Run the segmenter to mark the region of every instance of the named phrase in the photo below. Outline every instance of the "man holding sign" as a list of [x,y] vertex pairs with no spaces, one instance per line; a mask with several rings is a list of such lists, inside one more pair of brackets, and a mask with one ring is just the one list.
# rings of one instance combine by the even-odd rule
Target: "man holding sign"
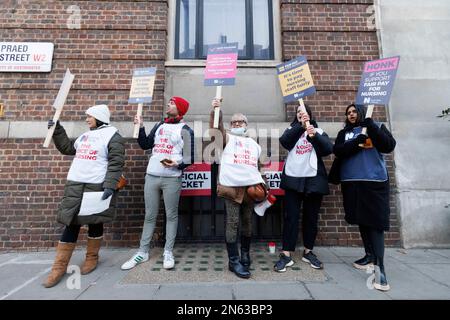
[[334,153],[341,163],[339,170],[345,215],[345,220],[350,224],[358,224],[366,255],[353,263],[354,268],[367,270],[375,265],[376,278],[373,284],[376,289],[383,291],[388,291],[390,287],[387,281],[384,265],[384,232],[389,230],[390,222],[390,212],[389,197],[390,189],[388,172],[383,154],[392,152],[397,143],[385,125],[371,120],[373,105],[369,105],[369,109],[366,114],[364,106],[358,103],[365,103],[388,104],[400,57],[394,57],[369,62],[365,64],[360,86],[357,96],[357,103],[349,105],[346,109],[345,127],[338,133],[333,150]]
[[134,268],[137,264],[147,261],[149,257],[150,242],[152,238],[159,209],[160,195],[162,191],[166,213],[166,241],[164,249],[164,255],[163,268],[168,269],[173,268],[175,264],[174,257],[172,252],[177,232],[178,222],[178,210],[179,200],[182,184],[182,171],[194,162],[194,137],[193,130],[182,120],[189,108],[189,102],[180,97],[172,97],[167,104],[166,118],[155,125],[147,137],[142,117],[138,115],[135,118],[134,123],[140,127],[138,141],[139,146],[144,150],[152,149],[152,154],[149,161],[145,178],[144,196],[145,200],[145,217],[143,231],[141,236],[140,247],[137,253],[121,266],[122,271]]

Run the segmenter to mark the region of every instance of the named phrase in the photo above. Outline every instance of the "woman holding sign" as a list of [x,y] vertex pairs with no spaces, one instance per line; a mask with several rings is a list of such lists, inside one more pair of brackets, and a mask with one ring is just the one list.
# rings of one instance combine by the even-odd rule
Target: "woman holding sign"
[[[263,201],[267,195],[265,183],[258,169],[258,164],[261,153],[261,148],[256,141],[249,137],[247,130],[248,121],[245,115],[240,113],[232,115],[231,122],[231,129],[229,133],[225,133],[222,118],[223,113],[219,112],[219,129],[222,134],[224,147],[220,162],[221,167],[218,180],[217,195],[225,199],[225,238],[229,262],[229,270],[235,273],[239,278],[250,278],[249,268],[251,263],[250,256],[250,246],[252,234],[252,217],[255,201]],[[220,107],[221,100],[216,98],[212,102],[213,109],[210,116],[210,128],[213,129],[214,109]],[[240,239],[241,255],[238,250],[238,230],[241,221],[241,235]]]
[[[371,268],[374,264],[379,267],[379,276],[375,280],[374,287],[379,290],[386,291],[390,289],[386,276],[384,266],[384,231],[389,231],[389,217],[390,213],[389,200],[389,180],[388,173],[382,153],[390,153],[395,149],[396,141],[386,127],[382,124],[374,122],[371,118],[364,119],[365,112],[364,107],[351,104],[346,109],[345,127],[337,135],[333,151],[337,158],[341,160],[340,176],[345,214],[345,218],[348,223],[358,225],[365,250],[365,256],[353,263],[354,268],[365,269]],[[362,127],[367,127],[367,135],[362,133]]]
[[63,199],[58,209],[58,222],[66,225],[57,247],[55,260],[50,274],[44,284],[46,288],[52,287],[58,283],[66,272],[67,266],[74,250],[81,225],[89,225],[88,233],[86,258],[81,268],[81,274],[88,274],[96,268],[98,261],[98,255],[103,235],[103,224],[112,221],[115,217],[116,191],[119,187],[119,181],[122,175],[125,154],[124,141],[116,128],[109,125],[110,119],[110,113],[107,105],[96,105],[86,111],[87,116],[86,121],[90,129],[75,140],[69,139],[64,128],[59,123],[49,119],[48,128],[56,126],[53,136],[53,140],[57,149],[64,155],[74,155],[65,186]]
[[285,272],[287,268],[294,264],[291,254],[295,249],[298,237],[298,225],[300,210],[303,202],[303,219],[302,217],[304,250],[302,257],[302,261],[309,263],[312,268],[323,269],[323,263],[312,253],[318,229],[317,225],[319,212],[323,196],[329,193],[327,174],[322,158],[331,154],[333,145],[325,132],[317,126],[316,122],[312,118],[312,113],[309,107],[305,105],[305,112],[300,105],[295,118],[290,127],[286,129],[280,139],[281,145],[289,151],[282,174],[280,187],[285,190],[285,211],[283,227],[283,243],[279,261],[274,265],[274,270],[278,272]]

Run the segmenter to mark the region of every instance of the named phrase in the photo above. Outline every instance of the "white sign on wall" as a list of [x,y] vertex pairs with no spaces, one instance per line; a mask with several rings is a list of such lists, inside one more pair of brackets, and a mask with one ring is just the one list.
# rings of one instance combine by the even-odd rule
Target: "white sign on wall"
[[15,42],[0,42],[0,72],[50,72],[52,67],[52,63],[54,48],[53,43]]

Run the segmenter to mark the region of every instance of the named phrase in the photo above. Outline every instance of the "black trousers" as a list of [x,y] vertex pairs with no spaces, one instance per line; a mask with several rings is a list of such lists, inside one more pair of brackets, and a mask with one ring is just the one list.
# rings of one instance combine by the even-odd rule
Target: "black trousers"
[[385,249],[384,242],[384,232],[385,231],[362,225],[359,225],[360,234],[363,242],[366,254],[372,254],[376,259],[375,264],[384,270],[384,253]]
[[282,250],[287,251],[295,251],[298,238],[299,226],[300,210],[302,206],[302,223],[303,241],[305,248],[312,250],[314,245],[318,230],[318,216],[323,196],[319,194],[309,194],[307,195],[290,190],[285,190],[285,207],[283,229],[283,243]]
[[[81,226],[82,225],[69,225],[71,226],[66,226],[61,237],[60,241],[63,242],[70,243],[74,243],[77,241]],[[101,237],[103,234],[103,224],[101,223],[99,224],[89,224],[88,227],[88,237],[94,238]]]

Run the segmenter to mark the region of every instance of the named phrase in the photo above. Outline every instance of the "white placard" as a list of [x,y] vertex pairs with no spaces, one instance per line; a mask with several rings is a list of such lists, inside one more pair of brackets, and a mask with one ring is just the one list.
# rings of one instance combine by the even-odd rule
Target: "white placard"
[[80,209],[79,216],[85,216],[103,212],[109,208],[112,196],[105,200],[100,200],[104,192],[84,192],[83,195],[82,201]]
[[0,42],[0,72],[50,72],[52,67],[52,63],[54,48],[54,43],[23,42]]

